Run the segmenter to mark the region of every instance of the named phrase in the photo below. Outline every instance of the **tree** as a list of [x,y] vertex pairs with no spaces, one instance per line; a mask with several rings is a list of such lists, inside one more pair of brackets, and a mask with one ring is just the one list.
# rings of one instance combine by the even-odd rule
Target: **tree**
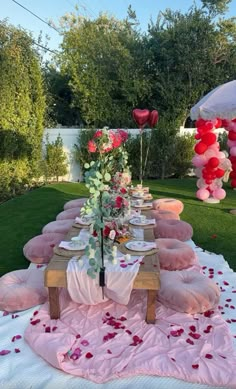
[[[65,17],[65,29],[62,47],[63,52],[59,59],[63,74],[67,74],[70,79],[69,84],[73,92],[73,106],[78,108],[81,112],[82,119],[85,125],[95,127],[107,126],[111,127],[128,126],[132,124],[131,112],[134,107],[141,102],[144,102],[149,90],[148,83],[148,78],[145,73],[141,70],[142,57],[141,53],[142,47],[140,36],[136,31],[129,19],[119,21],[112,17],[110,19],[105,15],[100,15],[97,19],[92,21],[77,17],[73,15]],[[136,16],[131,12],[129,16],[133,18]],[[141,48],[138,49],[139,44]]]
[[57,183],[58,182],[60,176],[64,176],[67,172],[67,157],[63,149],[63,143],[62,139],[60,135],[59,134],[54,142],[49,142],[49,139],[47,135],[45,147],[44,164],[44,173],[46,177],[46,181],[49,178],[56,178]]
[[[44,88],[40,65],[40,59],[38,54],[34,48],[32,39],[25,31],[7,24],[7,21],[0,21],[0,91],[0,121],[1,137],[4,137],[4,155],[0,156],[3,160],[0,164],[1,172],[7,175],[6,179],[9,183],[9,193],[13,194],[18,192],[17,188],[30,182],[38,168],[38,163],[41,157],[41,146],[44,126],[43,126],[45,106]],[[8,177],[13,177],[10,181]],[[1,168],[3,163],[4,169]]]
[[146,71],[151,77],[153,87],[148,102],[155,107],[159,106],[160,117],[164,115],[167,120],[174,121],[176,128],[185,122],[191,107],[205,94],[219,84],[234,78],[236,69],[235,52],[235,20],[231,19],[227,21],[223,19],[215,20],[211,12],[209,12],[205,9],[206,1],[203,8],[192,7],[188,12],[184,14],[179,11],[174,12],[169,9],[160,14],[155,24],[151,23],[149,27],[149,34],[145,37],[145,41],[147,56]]

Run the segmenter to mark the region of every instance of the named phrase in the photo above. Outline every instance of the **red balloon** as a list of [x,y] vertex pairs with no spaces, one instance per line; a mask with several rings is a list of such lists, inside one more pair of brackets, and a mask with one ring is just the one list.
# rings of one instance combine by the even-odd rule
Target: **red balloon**
[[224,176],[225,171],[223,169],[219,168],[218,168],[215,173],[216,177],[216,178],[220,178]]
[[196,121],[195,125],[196,127],[200,127],[204,125],[205,124],[205,120],[201,118],[200,118]]
[[222,120],[219,118],[216,119],[215,128],[220,128],[222,125]]
[[143,110],[139,109],[134,109],[132,112],[133,118],[135,122],[136,122],[139,127],[139,128],[143,128],[148,122],[150,114],[150,111],[146,109]]
[[236,179],[236,171],[231,171],[229,177],[232,179]]
[[236,161],[236,156],[230,156],[229,159],[231,162],[231,163],[235,163]]
[[233,171],[236,171],[236,162],[234,162],[233,161],[232,166]]
[[233,140],[231,141],[235,141],[236,139],[236,132],[232,131],[229,131],[228,135],[228,139]]
[[209,159],[208,164],[211,168],[216,168],[219,164],[220,161],[219,160],[217,157],[213,157]]
[[197,140],[201,139],[201,135],[200,134],[196,134],[195,133],[194,138]]
[[201,141],[195,145],[194,149],[197,154],[203,154],[207,149],[207,145]]
[[232,188],[236,188],[236,179],[233,179],[231,182],[231,186]]
[[209,146],[215,143],[217,138],[215,134],[211,132],[207,133],[202,136],[202,140],[204,144],[205,143],[208,147]]
[[229,125],[230,121],[226,119],[223,119],[221,124],[222,126],[223,127],[227,129],[228,125]]
[[201,128],[205,133],[212,130],[214,128],[214,124],[210,121],[206,121],[204,125],[202,126],[201,127]]
[[157,124],[159,116],[158,113],[158,111],[154,110],[150,112],[150,115],[148,121],[149,126],[152,128]]

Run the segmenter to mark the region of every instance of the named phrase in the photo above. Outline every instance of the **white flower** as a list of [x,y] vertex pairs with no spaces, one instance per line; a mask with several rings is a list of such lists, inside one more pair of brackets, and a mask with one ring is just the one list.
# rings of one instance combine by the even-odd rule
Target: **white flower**
[[95,250],[90,247],[89,250],[89,258],[94,258],[95,254]]
[[108,237],[110,238],[108,239],[114,240],[116,235],[116,231],[115,230],[111,230]]

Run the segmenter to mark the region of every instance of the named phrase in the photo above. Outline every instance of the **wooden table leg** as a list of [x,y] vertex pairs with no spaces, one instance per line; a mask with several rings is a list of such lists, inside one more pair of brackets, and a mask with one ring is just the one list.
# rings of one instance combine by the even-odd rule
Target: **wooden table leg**
[[49,297],[49,304],[50,318],[53,319],[59,319],[60,317],[60,313],[59,294],[59,288],[57,287],[48,287]]
[[147,290],[147,307],[146,320],[147,324],[155,324],[156,319],[155,316],[156,300],[157,294],[157,290]]

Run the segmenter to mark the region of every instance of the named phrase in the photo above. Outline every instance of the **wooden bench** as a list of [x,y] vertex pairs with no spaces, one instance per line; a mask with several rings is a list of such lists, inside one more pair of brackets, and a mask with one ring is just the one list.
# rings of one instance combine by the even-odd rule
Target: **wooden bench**
[[[145,256],[143,260],[144,265],[140,265],[139,271],[134,281],[133,289],[143,289],[147,290],[147,301],[146,322],[149,324],[155,324],[155,311],[157,292],[160,287],[160,271],[158,258],[157,254]],[[45,286],[48,287],[49,297],[49,307],[51,319],[60,319],[59,291],[59,288],[67,288],[67,276],[66,272],[68,263],[70,259],[65,257],[54,254],[47,267],[45,270]],[[153,229],[148,229],[144,231],[144,239],[150,241],[154,240]],[[74,236],[78,235],[78,228],[73,227],[66,236],[64,240],[69,240]]]

